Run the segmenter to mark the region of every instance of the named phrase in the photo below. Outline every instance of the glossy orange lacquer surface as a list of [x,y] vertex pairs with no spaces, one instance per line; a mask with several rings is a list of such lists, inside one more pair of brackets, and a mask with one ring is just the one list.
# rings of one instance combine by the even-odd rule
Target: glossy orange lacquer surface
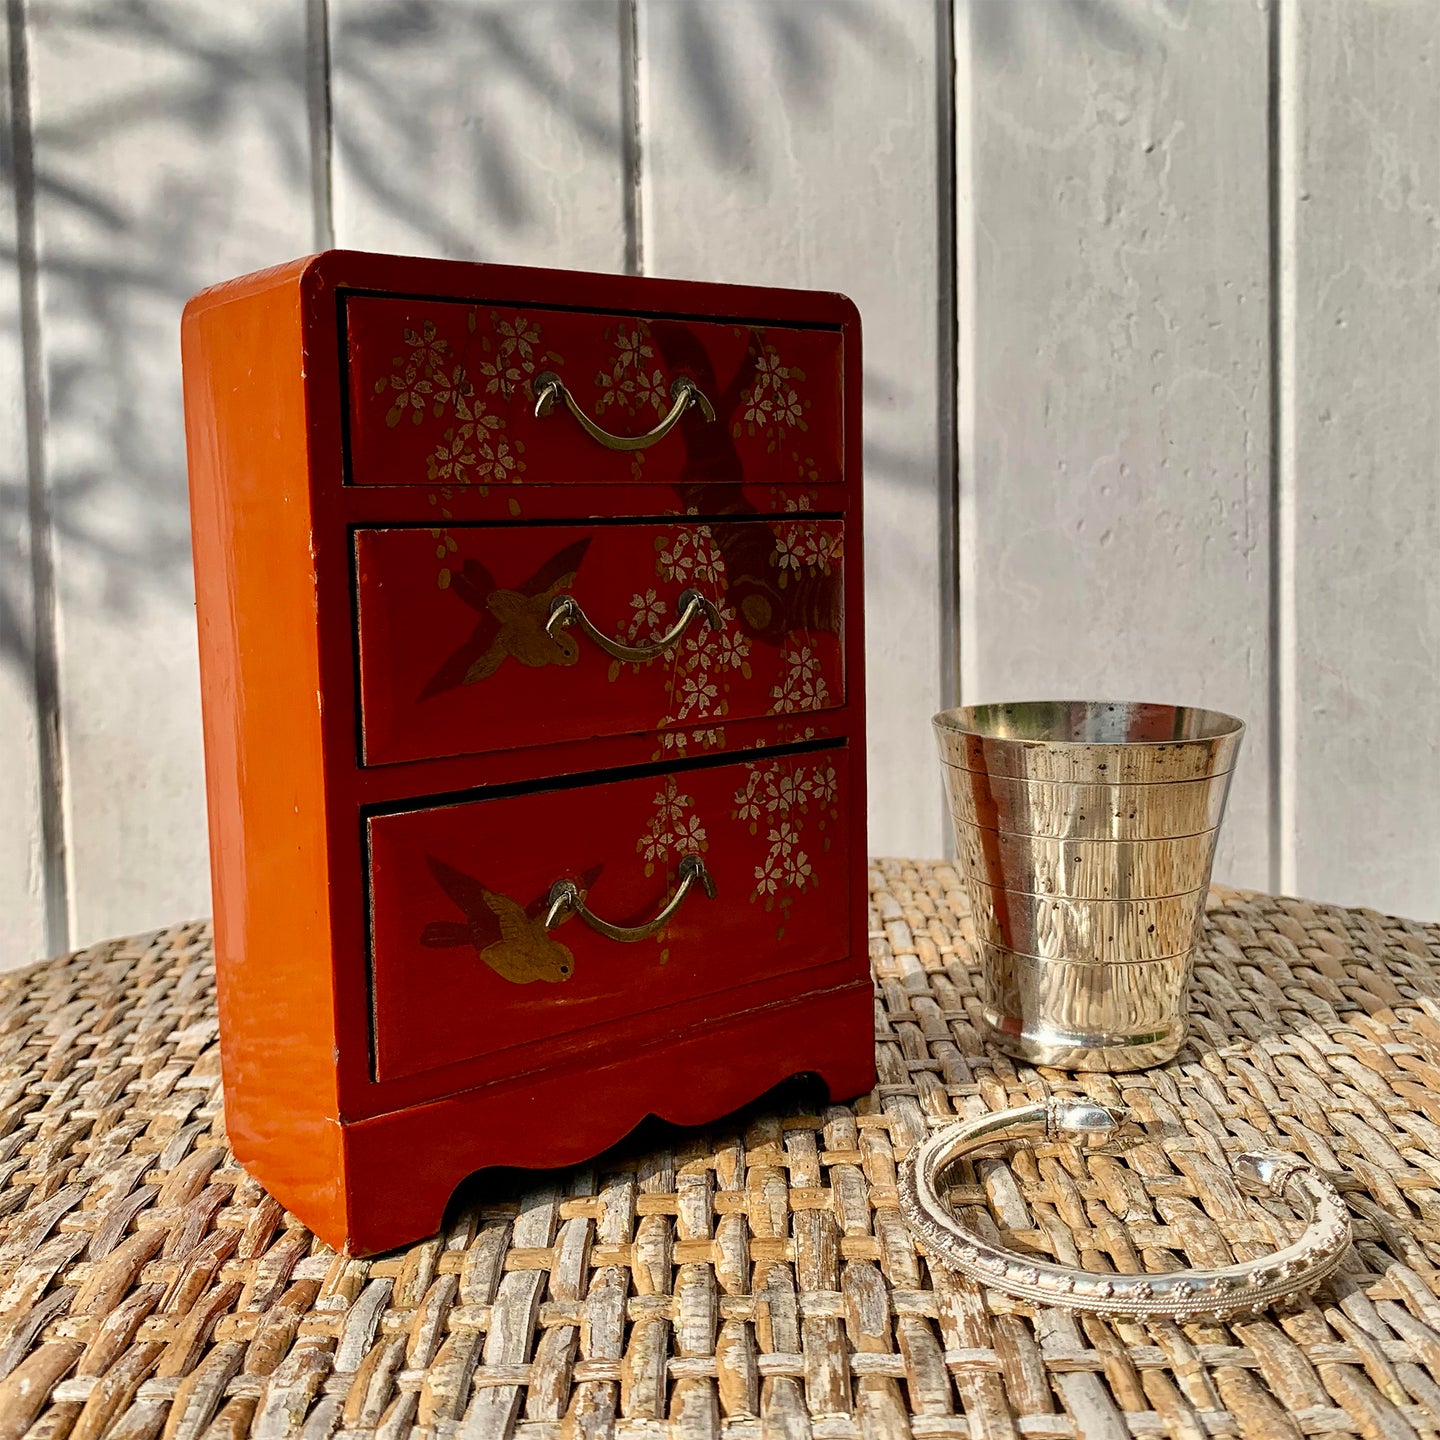
[[286,1204],[315,1214],[333,1232],[344,1223],[334,1007],[329,916],[316,579],[311,553],[310,469],[301,370],[300,264],[265,277],[208,292],[187,307],[182,334],[198,621],[203,662],[206,769],[217,963],[224,977],[220,992],[222,1061],[228,1091],[227,1126],[237,1159],[271,1175],[283,1172]]
[[[717,1117],[796,1071],[817,1071],[840,1099],[873,1081],[872,1007],[866,948],[858,318],[842,297],[331,252],[209,290],[186,307],[183,343],[227,1125],[238,1160],[326,1241],[361,1254],[432,1233],[455,1183],[487,1164],[549,1166],[582,1160],[652,1113],[687,1124]],[[544,353],[518,356],[483,421],[468,366],[482,366],[502,318],[518,315],[568,341],[552,348],[579,394],[620,334],[653,346],[662,382],[724,368],[725,424],[686,418],[637,465],[597,445],[565,411],[535,421],[525,388]],[[603,633],[647,639],[685,584],[701,587],[726,618],[724,635],[695,635],[661,661],[623,665],[543,633],[547,585],[589,604]],[[721,883],[715,900],[691,899],[655,941],[617,946],[573,919],[547,932],[540,919],[549,882],[571,877],[615,923],[635,924],[660,908],[686,855],[701,855]],[[500,456],[514,442],[525,466],[500,478],[427,473],[437,453]],[[629,391],[623,405],[586,395],[587,412],[621,434],[652,425],[656,405]],[[394,413],[395,373],[424,403],[422,421]],[[763,361],[778,335],[809,365]],[[558,548],[577,561],[535,580]]]

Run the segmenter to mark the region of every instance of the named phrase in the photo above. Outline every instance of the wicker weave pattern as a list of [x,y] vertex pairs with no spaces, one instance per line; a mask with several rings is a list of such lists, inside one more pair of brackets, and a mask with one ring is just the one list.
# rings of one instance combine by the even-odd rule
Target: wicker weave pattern
[[[123,1437],[706,1435],[1149,1437],[1431,1436],[1440,1424],[1440,930],[1362,912],[1229,892],[1216,893],[1193,1040],[1164,1071],[1111,1078],[1035,1074],[984,1052],[973,1025],[977,997],[958,878],[949,867],[885,861],[872,872],[881,1085],[866,1101],[807,1114],[771,1102],[705,1134],[670,1132],[573,1172],[480,1181],[437,1239],[381,1260],[347,1261],[323,1248],[235,1166],[223,1141],[208,931],[197,924],[84,952],[0,981],[0,1440]],[[1236,1326],[1098,1321],[1041,1313],[926,1268],[895,1211],[895,1164],[935,1120],[1041,1097],[1052,1086],[1131,1106],[1144,1118],[1145,1139],[1113,1154],[1042,1146],[963,1172],[957,1198],[1009,1243],[1096,1269],[1229,1264],[1283,1241],[1294,1225],[1234,1190],[1224,1155],[1266,1145],[1300,1151],[1336,1181],[1351,1208],[1358,1243],[1342,1270],[1310,1303]]]

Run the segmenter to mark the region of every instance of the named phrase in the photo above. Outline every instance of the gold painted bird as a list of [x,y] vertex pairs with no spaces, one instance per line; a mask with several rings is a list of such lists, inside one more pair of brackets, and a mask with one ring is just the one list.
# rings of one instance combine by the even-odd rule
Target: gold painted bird
[[487,608],[501,624],[488,650],[470,665],[463,683],[471,684],[492,674],[509,654],[525,666],[535,668],[550,664],[573,665],[579,657],[579,647],[575,638],[562,628],[553,636],[545,629],[555,596],[571,587],[576,574],[572,571],[560,576],[552,585],[534,596],[517,591],[496,589],[487,599]]
[[467,918],[463,921],[434,921],[427,925],[420,938],[422,944],[435,949],[469,945],[479,953],[481,959],[505,980],[522,985],[539,979],[555,984],[569,979],[575,970],[571,949],[552,939],[540,915],[532,917],[516,901],[487,889],[481,883],[432,856],[427,856],[428,867],[441,887]]
[[500,588],[485,565],[473,557],[465,559],[453,576],[448,591],[480,615],[479,621],[466,641],[448,657],[427,682],[420,695],[421,700],[482,680],[495,672],[509,655],[525,666],[573,665],[580,655],[576,639],[562,629],[553,639],[544,629],[555,596],[571,588],[591,537],[586,537],[561,549],[516,589]]
[[564,945],[552,940],[542,918],[529,918],[518,904],[504,896],[485,890],[484,901],[499,920],[502,938],[481,951],[481,958],[506,979],[519,983],[526,983],[537,978],[553,982],[567,980],[574,971],[573,953]]

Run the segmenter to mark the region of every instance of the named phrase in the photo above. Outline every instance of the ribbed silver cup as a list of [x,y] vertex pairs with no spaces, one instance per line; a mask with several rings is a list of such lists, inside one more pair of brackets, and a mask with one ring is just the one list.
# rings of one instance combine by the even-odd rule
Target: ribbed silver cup
[[981,948],[984,1021],[1001,1049],[1032,1063],[1078,1070],[1129,1070],[1161,1063],[1175,1055],[1186,1034],[1188,989],[1194,948],[1203,930],[1204,902],[1228,789],[1244,730],[1243,722],[1221,712],[1154,704],[1060,701],[977,706],[943,712],[934,719],[956,838]]

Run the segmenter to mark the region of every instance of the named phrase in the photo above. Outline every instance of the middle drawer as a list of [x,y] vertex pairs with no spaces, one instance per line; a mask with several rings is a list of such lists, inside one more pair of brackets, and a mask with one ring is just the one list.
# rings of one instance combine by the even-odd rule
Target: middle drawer
[[355,536],[363,763],[377,765],[683,727],[704,731],[726,721],[833,708],[843,704],[844,522],[799,513],[770,519],[553,526],[491,525],[360,529]]

